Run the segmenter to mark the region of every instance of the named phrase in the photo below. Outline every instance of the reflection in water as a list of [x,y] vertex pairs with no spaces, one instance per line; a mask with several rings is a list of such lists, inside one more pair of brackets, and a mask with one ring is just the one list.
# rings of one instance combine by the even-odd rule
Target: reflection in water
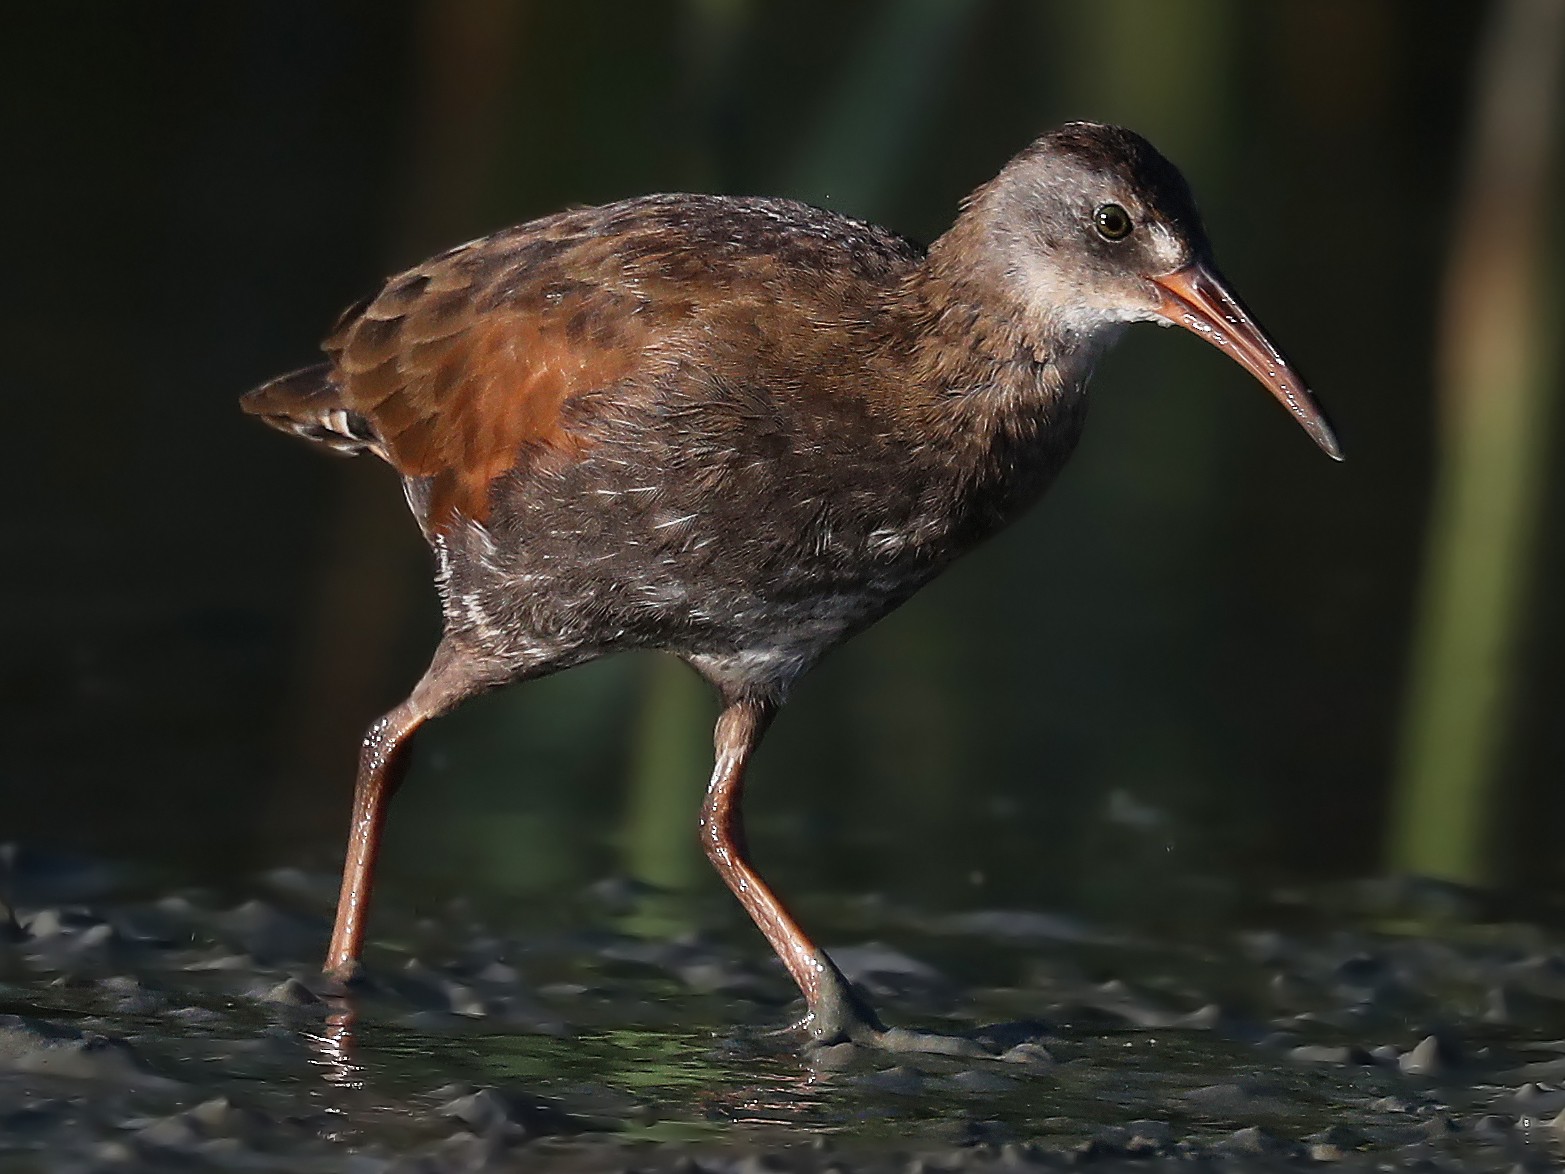
[[710,1119],[738,1125],[787,1125],[818,1130],[836,1115],[832,1112],[833,1074],[802,1066],[791,1068],[784,1063],[759,1068],[751,1083],[734,1083],[707,1091],[699,1103],[702,1113]]
[[328,997],[325,1001],[329,1009],[320,1033],[306,1032],[305,1038],[313,1053],[312,1062],[320,1068],[324,1079],[330,1085],[351,1089],[362,1089],[365,1084],[365,1070],[355,1058],[356,1044],[354,1026],[359,1013],[352,998]]

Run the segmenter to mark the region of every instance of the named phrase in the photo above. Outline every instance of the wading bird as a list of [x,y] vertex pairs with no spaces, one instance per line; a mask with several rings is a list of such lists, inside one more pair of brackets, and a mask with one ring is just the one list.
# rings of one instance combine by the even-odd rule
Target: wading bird
[[1128,322],[1177,323],[1227,352],[1258,378],[1332,458],[1341,452],[1312,394],[1219,276],[1186,181],[1145,139],[1120,128],[1075,122],[1039,138],[964,202],[954,225],[926,251],[884,228],[788,200],[664,194],[560,213],[460,246],[387,280],[376,294],[347,311],[323,346],[328,360],[270,382],[243,397],[246,412],[341,453],[373,452],[400,473],[407,501],[434,553],[445,631],[427,671],[404,702],[373,724],[362,745],[346,864],[326,970],[349,978],[358,965],[381,829],[415,729],[475,694],[626,649],[659,649],[685,660],[719,692],[715,764],[698,828],[707,856],[786,966],[808,1004],[802,1027],[814,1041],[941,1047],[914,1033],[887,1030],[752,867],[739,811],[746,764],[792,684],[830,649],[881,617],[1040,496],[1077,443],[1092,364]]

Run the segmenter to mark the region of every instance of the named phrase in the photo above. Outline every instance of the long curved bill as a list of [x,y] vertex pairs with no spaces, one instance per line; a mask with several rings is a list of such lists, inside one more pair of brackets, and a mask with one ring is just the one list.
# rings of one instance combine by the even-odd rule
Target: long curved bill
[[1157,311],[1162,317],[1189,330],[1223,350],[1253,374],[1293,416],[1328,456],[1342,461],[1343,452],[1318,402],[1264,331],[1259,326],[1215,270],[1201,261],[1170,274],[1152,279],[1163,299]]

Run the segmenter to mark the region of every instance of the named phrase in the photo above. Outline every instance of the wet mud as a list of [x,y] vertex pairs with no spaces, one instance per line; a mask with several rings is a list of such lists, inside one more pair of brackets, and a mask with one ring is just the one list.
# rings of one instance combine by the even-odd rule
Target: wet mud
[[1470,1170],[1554,1169],[1565,1149],[1565,937],[1543,913],[1522,919],[1435,888],[1378,884],[1262,902],[1252,916],[1200,930],[1094,925],[1047,910],[978,909],[936,916],[865,901],[828,948],[889,1023],[972,1040],[988,1055],[893,1054],[847,1045],[807,1050],[783,1028],[800,1011],[784,974],[740,925],[656,937],[644,931],[664,897],[637,885],[611,880],[549,908],[478,913],[459,900],[421,914],[382,898],[364,981],[347,990],[319,976],[335,878],[282,869],[237,892],[161,891],[106,865],[61,860],[7,848],[0,908],[0,1170],[69,1171],[196,1170],[400,1172],[498,1170],[645,1171],[964,1171],[1069,1167],[1261,1170],[1300,1168]]

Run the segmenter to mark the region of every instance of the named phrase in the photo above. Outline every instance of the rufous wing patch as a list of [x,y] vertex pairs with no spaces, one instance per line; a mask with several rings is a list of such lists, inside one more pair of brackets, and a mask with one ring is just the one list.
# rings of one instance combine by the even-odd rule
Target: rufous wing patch
[[[449,274],[397,279],[355,319],[345,322],[325,345],[336,364],[346,406],[371,420],[392,465],[406,476],[430,479],[428,527],[445,530],[458,514],[481,522],[489,517],[491,484],[510,469],[576,459],[588,446],[580,422],[568,423],[565,405],[583,394],[624,384],[646,363],[650,334],[647,321],[635,312],[635,299],[584,285],[543,298],[513,287],[497,297],[492,289],[453,289]],[[591,332],[580,329],[584,317],[595,325]]]

